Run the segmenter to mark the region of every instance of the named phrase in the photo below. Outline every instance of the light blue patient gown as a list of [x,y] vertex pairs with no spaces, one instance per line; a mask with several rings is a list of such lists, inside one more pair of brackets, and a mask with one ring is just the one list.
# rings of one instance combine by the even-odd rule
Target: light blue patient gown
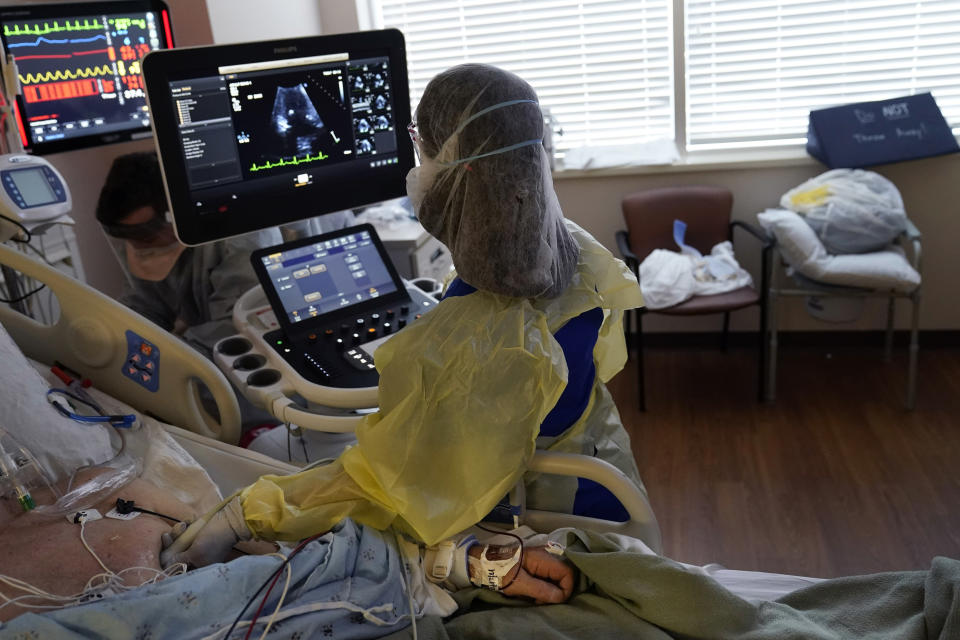
[[[243,638],[266,590],[254,598],[254,594],[283,562],[275,556],[245,556],[224,564],[216,564],[102,600],[52,612],[24,614],[0,626],[0,640],[33,639],[84,640],[94,638],[125,640],[198,640],[202,638],[221,639],[244,605],[254,599],[231,636],[231,640]],[[392,532],[382,532],[345,520],[330,532],[305,546],[291,561],[292,577],[284,603],[267,636],[272,640],[305,640],[309,638],[363,639],[381,637],[410,625],[410,613],[401,558]],[[251,636],[258,639],[274,610],[285,585],[284,570],[270,594]]]

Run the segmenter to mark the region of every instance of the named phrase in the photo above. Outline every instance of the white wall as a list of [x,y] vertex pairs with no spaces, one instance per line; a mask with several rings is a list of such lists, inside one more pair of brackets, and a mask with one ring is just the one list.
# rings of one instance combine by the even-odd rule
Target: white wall
[[[218,44],[319,35],[322,31],[320,3],[316,0],[206,0],[214,42]],[[351,2],[341,2],[337,4],[349,5]]]

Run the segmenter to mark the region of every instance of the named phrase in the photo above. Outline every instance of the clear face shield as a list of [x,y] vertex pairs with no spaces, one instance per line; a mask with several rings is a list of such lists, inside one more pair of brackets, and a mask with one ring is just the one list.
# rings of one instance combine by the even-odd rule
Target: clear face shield
[[[143,222],[131,224],[116,223],[112,224],[101,224],[111,248],[128,276],[150,281],[161,281],[167,277],[185,248],[176,238],[171,221],[170,213],[166,212],[163,216],[154,216]],[[139,210],[127,218],[138,217]]]

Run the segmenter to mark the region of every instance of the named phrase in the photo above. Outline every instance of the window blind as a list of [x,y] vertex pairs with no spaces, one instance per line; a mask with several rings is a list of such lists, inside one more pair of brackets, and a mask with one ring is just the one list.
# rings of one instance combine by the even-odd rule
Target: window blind
[[960,0],[685,0],[686,124],[688,149],[801,142],[805,141],[809,110],[859,101],[884,99],[931,91],[950,125],[960,126]]
[[671,0],[524,0],[371,0],[372,17],[377,27],[395,27],[405,34],[412,103],[415,108],[429,79],[440,71],[463,62],[490,63],[515,73],[530,82],[564,134],[553,139],[558,152],[574,147],[621,144],[674,137]]

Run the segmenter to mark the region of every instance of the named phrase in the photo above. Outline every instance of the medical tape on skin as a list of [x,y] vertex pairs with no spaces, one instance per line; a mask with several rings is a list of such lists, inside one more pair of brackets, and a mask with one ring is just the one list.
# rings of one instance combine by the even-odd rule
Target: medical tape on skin
[[[439,165],[446,167],[450,167],[469,162],[474,160],[515,150],[526,146],[530,146],[536,144],[542,144],[542,138],[538,139],[533,139],[511,145],[480,154],[449,162],[440,162]],[[464,120],[448,138],[448,140],[452,139],[456,136],[472,121],[485,114],[498,109],[519,104],[531,103],[532,104],[539,104],[537,101],[529,99],[516,99],[495,104],[480,110]]]
[[470,566],[477,572],[476,580],[470,578],[475,585],[499,592],[502,587],[504,578],[519,564],[523,545],[517,547],[512,557],[501,560],[492,560],[486,557],[491,545],[485,545],[479,558],[469,557]]

